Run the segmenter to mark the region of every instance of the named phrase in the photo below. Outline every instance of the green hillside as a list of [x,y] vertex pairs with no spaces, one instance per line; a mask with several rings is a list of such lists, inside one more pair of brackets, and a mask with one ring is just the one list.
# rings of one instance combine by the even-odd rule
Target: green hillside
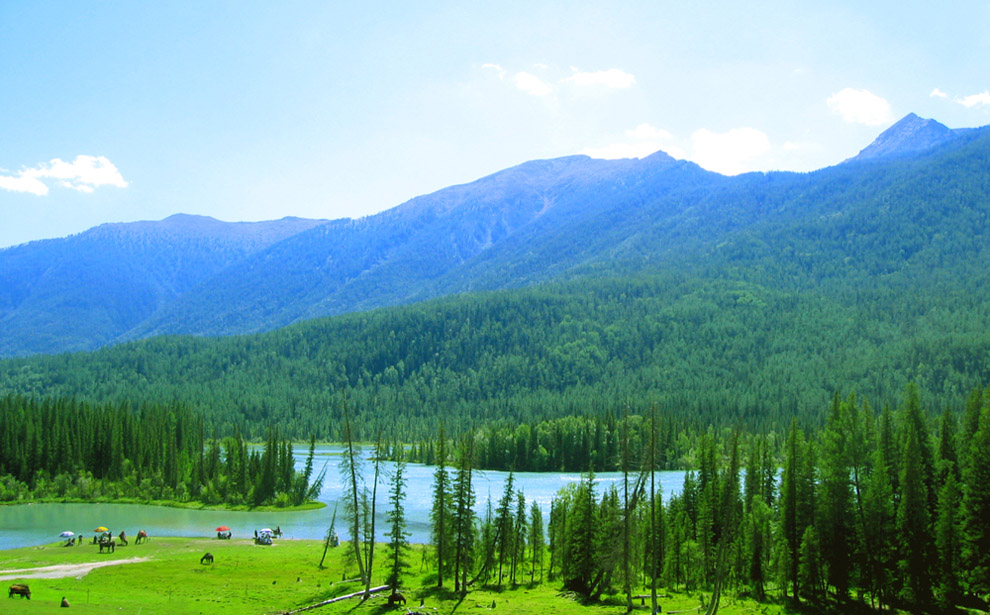
[[918,381],[936,407],[957,402],[967,391],[990,379],[990,316],[985,309],[985,290],[924,294],[885,289],[836,296],[823,292],[774,290],[749,282],[670,275],[629,279],[584,280],[529,289],[460,296],[416,305],[311,321],[266,334],[226,338],[162,337],[88,353],[0,362],[0,393],[70,396],[97,401],[179,400],[201,410],[211,423],[261,437],[268,422],[277,421],[289,436],[339,438],[340,400],[346,398],[359,419],[360,437],[372,437],[378,425],[398,425],[409,439],[432,434],[442,417],[453,431],[494,419],[526,420],[617,410],[627,404],[640,411],[657,402],[669,414],[718,423],[741,421],[755,428],[784,424],[795,414],[815,423],[834,391],[856,390],[876,403],[894,400],[909,379]]

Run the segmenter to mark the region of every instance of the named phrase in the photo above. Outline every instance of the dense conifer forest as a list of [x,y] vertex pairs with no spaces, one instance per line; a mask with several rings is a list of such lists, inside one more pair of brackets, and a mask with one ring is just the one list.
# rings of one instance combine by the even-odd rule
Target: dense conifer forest
[[666,466],[672,453],[668,444],[682,436],[655,411],[645,416],[627,416],[617,421],[608,454],[598,457],[623,472],[621,481],[595,482],[596,456],[592,454],[582,482],[569,484],[554,499],[545,535],[539,510],[528,508],[524,493],[514,491],[511,475],[498,502],[490,502],[477,520],[464,503],[475,501],[464,481],[484,453],[487,437],[476,433],[451,444],[440,431],[431,450],[436,464],[432,541],[440,586],[449,578],[460,592],[478,583],[499,586],[548,581],[590,599],[621,596],[631,610],[633,593],[649,588],[654,599],[665,590],[702,592],[705,611],[714,614],[723,594],[791,604],[803,603],[844,613],[860,608],[938,612],[964,607],[986,610],[990,584],[990,421],[990,390],[975,389],[966,399],[960,416],[948,411],[930,420],[917,385],[909,384],[899,407],[876,410],[859,395],[833,396],[822,427],[806,431],[795,421],[779,434],[709,428],[691,439],[692,466],[677,497],[661,502],[652,471]]
[[981,306],[986,289],[976,286],[969,293],[913,294],[876,287],[846,294],[784,291],[749,282],[666,275],[615,279],[597,278],[519,290],[467,295],[407,306],[310,321],[265,334],[226,338],[161,337],[85,353],[0,361],[0,394],[71,397],[93,403],[154,403],[171,399],[190,406],[224,437],[238,430],[247,439],[264,440],[269,421],[278,421],[284,437],[295,439],[343,440],[339,399],[346,398],[355,417],[355,438],[371,440],[379,429],[400,425],[402,440],[414,442],[432,437],[442,420],[453,434],[503,420],[514,426],[569,416],[614,417],[625,411],[642,415],[655,403],[669,419],[702,425],[740,425],[760,431],[786,428],[793,416],[806,428],[820,425],[833,390],[853,390],[880,403],[896,403],[907,381],[918,381],[935,410],[948,406],[958,410],[964,392],[990,380],[990,314]]
[[136,407],[123,403],[94,405],[69,399],[37,400],[14,396],[0,397],[0,502],[19,502],[36,500],[107,501],[127,499],[138,501],[198,502],[206,505],[297,506],[318,496],[324,477],[313,475],[312,442],[305,472],[295,472],[291,442],[279,436],[278,428],[270,428],[263,447],[251,447],[238,432],[220,438],[216,433],[209,439],[203,418],[186,406],[149,404]]

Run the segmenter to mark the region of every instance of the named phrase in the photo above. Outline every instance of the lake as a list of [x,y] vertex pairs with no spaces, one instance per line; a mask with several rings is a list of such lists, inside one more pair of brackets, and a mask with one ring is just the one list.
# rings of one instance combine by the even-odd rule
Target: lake
[[[62,531],[72,531],[91,539],[95,527],[106,526],[116,535],[123,529],[131,539],[143,528],[151,536],[207,537],[216,535],[215,527],[229,525],[235,538],[252,537],[255,529],[280,526],[286,538],[323,539],[329,526],[335,505],[342,497],[345,490],[337,468],[340,446],[317,446],[314,474],[318,473],[326,462],[327,472],[319,500],[327,504],[326,509],[292,512],[236,512],[201,510],[125,504],[95,503],[62,504],[52,503],[0,506],[0,550],[57,542]],[[429,542],[434,467],[407,463],[405,512],[411,543]],[[523,490],[528,505],[535,500],[543,512],[546,526],[552,498],[563,486],[581,480],[580,473],[515,473],[516,490]],[[508,472],[475,470],[473,480],[477,501],[475,509],[482,516],[490,497],[494,507],[501,495]],[[378,487],[378,510],[376,525],[379,540],[385,540],[388,480],[394,469],[394,463],[382,463],[382,472],[386,478]],[[684,471],[666,471],[656,473],[665,501],[682,489]],[[596,474],[599,495],[611,484],[621,484],[621,472]],[[343,541],[348,535],[341,505],[337,514],[336,530]],[[302,471],[308,449],[295,450],[297,469]],[[373,468],[369,461],[363,467],[366,482],[370,485]]]

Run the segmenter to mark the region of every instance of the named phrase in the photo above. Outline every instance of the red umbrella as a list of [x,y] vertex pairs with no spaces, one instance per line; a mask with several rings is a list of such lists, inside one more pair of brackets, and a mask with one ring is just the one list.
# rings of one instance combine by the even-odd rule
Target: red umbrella
[[224,525],[217,528],[216,527],[216,531],[221,532],[225,531],[229,531],[230,529],[228,526]]

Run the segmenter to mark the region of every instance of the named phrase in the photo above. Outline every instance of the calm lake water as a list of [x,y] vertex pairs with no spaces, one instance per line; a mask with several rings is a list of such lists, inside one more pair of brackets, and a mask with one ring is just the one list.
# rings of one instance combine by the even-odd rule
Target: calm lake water
[[[326,462],[326,477],[319,500],[327,504],[327,508],[296,512],[236,512],[195,510],[124,504],[32,504],[0,507],[0,550],[58,542],[61,531],[72,531],[91,540],[97,526],[106,526],[116,535],[123,529],[131,539],[143,528],[151,536],[207,537],[216,535],[215,528],[222,525],[231,526],[234,537],[249,538],[256,529],[280,526],[286,538],[321,539],[326,535],[335,505],[345,492],[338,468],[340,447],[325,446],[317,448],[314,473],[318,473]],[[416,543],[428,543],[434,467],[408,463],[405,508],[410,541]],[[564,486],[582,479],[580,473],[516,473],[516,489],[523,491],[528,504],[535,500],[542,509],[546,522],[553,496]],[[501,495],[508,472],[475,471],[473,481],[477,498],[476,510],[482,515],[490,497],[494,506]],[[386,479],[378,487],[378,517],[376,524],[380,540],[385,538],[388,481],[395,464],[385,463],[381,466]],[[682,488],[684,471],[658,472],[657,477],[666,501]],[[596,474],[599,495],[612,483],[621,484],[621,472]],[[338,511],[336,529],[342,540],[347,537],[342,504]],[[308,450],[296,450],[297,469],[302,470]],[[364,464],[364,476],[370,486],[373,468],[370,462]]]

